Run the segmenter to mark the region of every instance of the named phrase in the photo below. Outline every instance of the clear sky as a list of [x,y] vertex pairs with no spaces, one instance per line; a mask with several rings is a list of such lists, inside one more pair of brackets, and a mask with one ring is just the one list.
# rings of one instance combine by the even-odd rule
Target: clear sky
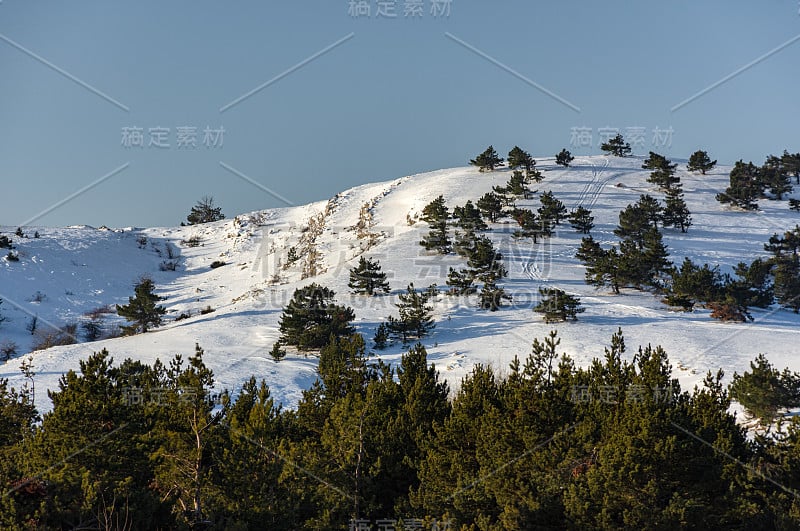
[[491,143],[504,156],[516,143],[536,156],[552,156],[564,146],[576,154],[596,154],[601,136],[612,129],[639,137],[636,152],[656,151],[680,159],[701,147],[725,164],[743,158],[760,164],[767,154],[800,150],[800,11],[798,0],[634,2],[630,0],[367,1],[331,0],[232,2],[201,0],[0,0],[0,225],[18,225],[35,218],[34,225],[177,226],[200,196],[213,195],[227,215],[324,199],[354,185],[464,164]]

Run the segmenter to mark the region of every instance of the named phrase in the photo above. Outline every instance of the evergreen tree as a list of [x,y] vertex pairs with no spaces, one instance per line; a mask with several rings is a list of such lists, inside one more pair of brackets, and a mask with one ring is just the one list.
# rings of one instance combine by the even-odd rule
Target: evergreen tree
[[428,334],[435,326],[432,317],[432,308],[428,303],[428,294],[416,292],[413,283],[409,283],[406,294],[399,295],[400,302],[396,303],[400,318],[389,317],[388,324],[389,330],[393,336],[399,338],[405,343],[411,338],[420,339]]
[[728,279],[725,285],[725,292],[739,304],[744,307],[752,306],[762,308],[766,308],[773,303],[774,291],[770,281],[773,265],[771,261],[758,258],[749,265],[741,262],[734,267],[735,279]]
[[778,303],[796,313],[800,312],[800,257],[795,253],[775,259],[776,263],[774,271],[774,290]]
[[735,372],[729,388],[731,398],[741,403],[750,415],[759,419],[762,425],[768,426],[772,424],[779,411],[784,408],[789,409],[800,406],[800,374],[790,372],[786,370],[782,373],[772,366],[763,354],[759,354],[754,361],[750,362],[751,371],[740,375]]
[[532,194],[531,190],[527,187],[525,178],[521,171],[514,171],[506,186],[505,192],[515,197],[521,197],[528,200]]
[[644,202],[640,201],[635,204],[629,205],[619,213],[619,226],[614,230],[614,234],[620,238],[631,240],[640,246],[643,245],[644,235],[649,229],[654,227],[654,223],[658,218],[657,201],[654,206],[651,200]]
[[276,363],[283,359],[286,355],[286,351],[281,346],[280,341],[276,341],[273,346],[269,353],[271,357]]
[[532,238],[535,244],[540,237],[549,237],[552,233],[552,220],[538,218],[535,213],[528,209],[518,209],[514,211],[513,216],[521,228],[513,233],[514,238]]
[[191,209],[190,213],[187,217],[187,225],[193,225],[218,221],[225,219],[225,217],[221,210],[221,207],[214,206],[214,199],[210,196],[204,196]]
[[585,279],[586,283],[599,288],[607,285],[611,287],[614,293],[619,294],[622,281],[619,263],[620,261],[619,254],[615,246],[609,250],[605,250],[594,240],[592,236],[582,238],[581,245],[576,253],[576,256],[586,268],[585,275]]
[[495,278],[502,278],[507,276],[507,271],[502,263],[502,254],[495,250],[494,246],[491,240],[485,236],[481,236],[476,239],[475,250],[469,258],[468,263],[471,275],[476,278],[483,280],[490,277]]
[[680,185],[669,188],[666,193],[665,206],[662,216],[662,222],[665,227],[669,227],[680,228],[681,232],[685,233],[691,225],[691,216],[683,197],[683,192]]
[[540,199],[541,206],[538,210],[539,218],[545,222],[557,225],[562,221],[567,218],[567,209],[561,201],[554,197],[551,191],[548,191],[541,194]]
[[759,168],[753,165],[752,162],[746,164],[739,159],[730,173],[730,184],[724,193],[717,194],[716,199],[722,203],[728,203],[746,210],[754,210],[758,208],[757,201],[762,195],[763,189]]
[[533,310],[542,314],[546,323],[560,322],[570,320],[577,321],[577,313],[581,313],[586,310],[580,307],[580,299],[570,295],[559,289],[555,288],[538,288],[542,299]]
[[446,283],[450,288],[449,294],[461,296],[475,293],[476,289],[473,283],[473,277],[471,272],[465,269],[457,270],[451,267],[449,270],[448,277]]
[[374,345],[376,349],[381,350],[385,349],[387,345],[389,338],[389,329],[385,323],[380,323],[377,328],[376,332],[373,338]]
[[160,326],[162,322],[162,317],[166,312],[165,307],[156,304],[157,302],[164,299],[154,293],[155,286],[151,278],[143,277],[136,285],[134,289],[135,293],[135,297],[129,297],[129,303],[126,305],[116,305],[117,313],[133,324],[122,327],[125,334],[130,335],[138,333],[146,333],[150,328],[154,328]]
[[578,208],[570,213],[569,218],[570,223],[577,232],[584,234],[589,234],[594,225],[594,218],[591,214],[591,211],[580,205]]
[[561,165],[565,167],[569,167],[571,162],[574,160],[574,156],[572,156],[571,152],[565,149],[563,149],[556,155],[555,160],[556,164]]
[[488,228],[481,216],[480,211],[469,199],[463,207],[457,206],[453,208],[453,216],[456,220],[456,226],[466,231],[476,232],[485,230]]
[[789,199],[788,202],[790,210],[797,211],[795,212],[800,212],[800,200],[794,199]]
[[769,189],[770,193],[775,196],[776,200],[781,200],[784,194],[790,193],[792,189],[789,173],[783,163],[783,159],[772,155],[769,155],[760,170],[760,174],[762,182],[762,186]]
[[782,155],[781,160],[783,166],[789,174],[795,176],[795,184],[800,185],[800,153],[791,154],[785,149]]
[[513,170],[522,169],[526,170],[526,172],[530,172],[535,168],[536,163],[529,153],[516,146],[508,153],[508,158],[507,160],[509,169]]
[[336,292],[312,282],[311,285],[296,289],[291,300],[284,309],[280,318],[279,329],[281,333],[281,344],[295,346],[301,351],[321,348],[328,343],[331,336],[341,337],[354,333],[350,323],[355,317],[354,311],[350,307],[336,305],[333,301]]
[[511,296],[507,294],[503,288],[497,286],[493,278],[487,278],[481,290],[479,298],[479,308],[491,311],[496,311],[502,307],[504,300],[510,301],[512,300]]
[[625,142],[622,134],[617,134],[616,136],[601,144],[601,150],[618,157],[624,157],[630,155],[631,151],[630,143]]
[[495,222],[502,216],[502,203],[500,198],[495,192],[489,192],[485,194],[477,201],[476,205],[484,217],[491,222]]
[[644,169],[656,170],[657,169],[665,169],[674,170],[677,168],[677,164],[672,163],[665,157],[652,151],[650,151],[647,159],[643,162],[642,167]]
[[0,249],[13,249],[12,240],[8,237],[4,235],[0,235]]
[[699,171],[704,175],[716,165],[717,161],[715,160],[711,160],[706,151],[698,150],[690,156],[687,166],[689,172]]
[[381,267],[378,261],[361,256],[357,267],[351,268],[350,273],[350,279],[348,285],[354,293],[372,295],[379,291],[386,293],[390,291],[389,285],[386,279],[386,274],[381,271]]
[[710,302],[720,300],[724,295],[725,287],[718,266],[710,267],[707,263],[701,267],[693,263],[689,258],[685,258],[679,269],[673,267],[670,275],[672,280],[668,297],[668,301],[686,301],[681,304],[689,309],[697,302]]
[[474,159],[470,160],[471,165],[478,166],[481,172],[488,171],[492,171],[497,167],[503,165],[503,159],[499,157],[493,146],[489,146],[486,150]]
[[681,181],[675,175],[677,164],[672,163],[665,157],[651,151],[648,157],[643,164],[641,168],[653,170],[647,180],[649,182],[656,185],[661,189],[666,191]]
[[428,223],[430,230],[420,243],[424,247],[429,250],[434,249],[440,253],[445,254],[449,252],[451,247],[451,242],[448,236],[448,228],[447,223],[450,215],[443,196],[440,195],[423,209],[423,214],[422,219]]

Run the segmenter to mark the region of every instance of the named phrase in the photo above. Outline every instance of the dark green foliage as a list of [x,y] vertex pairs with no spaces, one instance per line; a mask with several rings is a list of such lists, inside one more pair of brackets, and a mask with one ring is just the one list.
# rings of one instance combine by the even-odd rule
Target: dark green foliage
[[478,166],[481,172],[488,171],[492,171],[497,167],[503,164],[503,159],[499,157],[493,146],[489,146],[486,150],[474,159],[470,160],[470,165]]
[[506,186],[505,192],[515,197],[521,197],[525,199],[529,199],[533,192],[527,187],[525,178],[522,172],[518,171],[514,171]]
[[163,298],[154,293],[155,286],[152,280],[145,277],[140,280],[136,285],[134,289],[135,293],[134,297],[129,297],[129,303],[126,305],[116,305],[117,314],[128,320],[132,324],[122,327],[124,333],[129,335],[139,333],[145,333],[151,328],[160,326],[162,321],[162,317],[166,312],[165,307],[156,304]]
[[480,211],[469,199],[463,207],[457,206],[453,208],[453,216],[456,220],[456,226],[466,231],[473,232],[485,230],[488,228],[486,224],[482,219]]
[[627,206],[619,215],[619,226],[614,230],[614,234],[623,239],[628,239],[634,242],[639,246],[643,245],[645,234],[651,229],[656,229],[662,218],[663,209],[657,200],[648,195],[641,195],[639,201],[635,204]]
[[440,253],[445,254],[449,252],[451,248],[451,242],[448,236],[448,228],[447,223],[450,215],[443,196],[440,195],[423,209],[423,214],[422,219],[428,223],[430,230],[420,243],[424,247],[429,250],[435,250]]
[[689,172],[699,171],[704,175],[717,164],[716,160],[711,160],[706,151],[698,150],[690,156],[687,166]]
[[617,134],[616,136],[601,144],[601,150],[614,156],[623,157],[630,155],[631,151],[630,143],[625,142],[622,134]]
[[281,346],[280,342],[276,341],[271,349],[269,353],[270,356],[276,363],[283,359],[286,355],[286,351]]
[[790,210],[800,212],[800,200],[794,199],[789,199],[788,202]]
[[472,276],[484,281],[488,278],[502,278],[507,276],[507,271],[502,262],[502,254],[495,250],[493,243],[487,236],[481,236],[476,239],[475,249],[468,259],[468,265]]
[[15,232],[15,235],[20,238],[24,238],[25,237],[21,227],[18,227]]
[[388,326],[391,336],[401,339],[405,344],[410,338],[420,339],[429,334],[435,326],[432,317],[432,308],[428,303],[428,294],[415,291],[413,283],[409,283],[405,294],[399,294],[399,301],[396,305],[399,313],[399,318],[389,317]]
[[501,217],[503,209],[503,205],[500,197],[495,192],[487,192],[477,201],[476,205],[483,216],[491,222],[495,222]]
[[569,167],[570,163],[574,160],[574,156],[572,156],[571,152],[565,149],[563,149],[556,155],[555,160],[556,164],[561,165],[565,167]]
[[12,240],[8,237],[4,235],[0,235],[0,249],[13,249]]
[[16,392],[0,380],[0,481],[5,487],[0,502],[0,526],[4,529],[276,529],[347,529],[351,519],[402,519],[450,520],[449,529],[797,529],[800,524],[794,493],[800,488],[800,426],[794,420],[769,436],[748,438],[729,409],[731,395],[766,424],[786,407],[797,407],[800,375],[775,369],[760,355],[743,376],[735,375],[728,395],[721,370],[690,392],[682,391],[663,348],[647,346],[629,353],[620,329],[585,368],[578,368],[570,356],[557,352],[561,344],[555,331],[534,342],[526,358],[515,357],[502,376],[493,368],[477,364],[451,396],[419,343],[410,349],[395,368],[369,360],[364,340],[358,335],[336,338],[320,351],[317,379],[293,410],[279,407],[264,382],[245,381],[234,402],[224,390],[212,401],[213,377],[198,346],[188,361],[177,355],[166,365],[127,361],[115,366],[105,350],[81,362],[80,373],[69,371],[51,393],[52,409],[39,423],[30,386]]
[[584,234],[589,234],[594,225],[594,217],[591,215],[591,211],[580,205],[577,209],[572,211],[569,216],[569,220],[572,227],[578,232]]
[[685,202],[681,185],[670,187],[666,192],[665,205],[661,219],[664,227],[669,227],[680,228],[681,232],[685,233],[691,225],[691,214]]
[[512,214],[513,217],[520,227],[520,229],[515,231],[512,235],[516,238],[532,238],[534,243],[537,243],[538,239],[544,237],[549,237],[552,233],[552,227],[553,221],[537,217],[535,213],[528,209],[515,209]]
[[648,178],[648,182],[655,184],[663,190],[668,190],[673,186],[679,183],[679,179],[675,175],[677,164],[672,163],[665,157],[651,151],[648,158],[643,163],[642,168],[653,170]]
[[707,302],[720,300],[724,295],[724,285],[722,276],[717,265],[712,268],[706,263],[701,267],[693,263],[689,258],[685,258],[679,268],[673,268],[671,275],[672,280],[669,293],[671,297],[676,297],[680,300],[689,300],[689,307],[699,302]]
[[373,340],[375,348],[379,350],[383,350],[387,345],[389,338],[389,329],[385,323],[380,323],[377,328]]
[[763,187],[760,170],[750,162],[746,164],[739,159],[730,173],[730,184],[724,193],[717,194],[716,198],[719,202],[729,204],[747,210],[754,210],[758,208],[757,201],[763,194]]
[[540,199],[541,205],[537,211],[540,219],[545,223],[558,225],[562,221],[567,218],[567,210],[563,203],[559,200],[549,191],[542,193]]
[[509,169],[515,170],[519,169],[523,169],[530,173],[535,167],[536,163],[529,153],[516,146],[508,153],[508,157],[507,161]]
[[389,285],[386,279],[386,274],[381,271],[381,267],[378,261],[361,256],[358,265],[350,270],[350,273],[348,286],[352,289],[354,293],[372,295],[379,291],[387,294],[390,290]]
[[785,149],[781,157],[781,161],[783,166],[789,174],[795,176],[795,184],[800,185],[800,153],[791,154]]
[[296,346],[300,350],[320,349],[329,342],[331,336],[340,337],[354,333],[351,323],[355,316],[354,312],[350,307],[336,305],[333,301],[336,292],[312,282],[311,285],[296,289],[291,300],[283,311],[280,320],[281,344]]
[[760,170],[760,176],[763,187],[769,189],[769,191],[777,200],[781,200],[784,194],[790,193],[792,189],[789,170],[784,166],[782,158],[771,155],[769,155]]
[[504,301],[511,301],[512,297],[506,293],[503,288],[497,286],[493,278],[488,278],[484,283],[484,284],[479,295],[479,308],[491,311],[496,311],[502,307]]
[[792,408],[800,406],[800,374],[791,372],[787,369],[782,373],[772,366],[763,354],[759,354],[754,361],[750,363],[751,371],[741,375],[734,373],[732,382],[729,388],[731,398],[742,404],[750,415],[759,419],[764,426],[772,423],[780,410],[784,408]]
[[585,275],[585,282],[598,288],[608,286],[612,288],[613,292],[618,294],[623,283],[623,280],[619,265],[619,254],[617,248],[613,247],[608,250],[604,250],[591,236],[582,238],[581,245],[576,253],[576,258],[578,258],[586,268]]
[[741,262],[735,266],[734,271],[736,279],[728,279],[725,288],[727,293],[742,306],[749,307],[767,308],[773,303],[774,295],[773,285],[770,281],[773,265],[769,260],[755,259],[750,265]]
[[187,225],[193,225],[218,221],[225,219],[225,217],[221,210],[221,207],[214,206],[214,198],[209,196],[204,196],[191,209],[190,213],[187,217]]
[[781,256],[775,260],[774,277],[774,290],[778,303],[796,313],[800,312],[800,258],[797,254],[793,253],[787,256]]
[[577,321],[577,314],[586,311],[580,305],[580,299],[570,295],[562,290],[555,288],[539,288],[539,293],[542,299],[533,310],[542,315],[546,323],[561,322],[569,320]]
[[476,289],[473,283],[473,276],[471,272],[465,269],[457,270],[451,267],[449,270],[448,277],[446,283],[450,288],[449,294],[462,296],[475,293]]

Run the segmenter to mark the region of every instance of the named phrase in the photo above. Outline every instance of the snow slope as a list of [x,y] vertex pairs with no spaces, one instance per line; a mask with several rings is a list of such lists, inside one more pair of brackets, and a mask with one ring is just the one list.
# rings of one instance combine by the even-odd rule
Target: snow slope
[[[179,228],[119,229],[25,227],[26,238],[13,238],[21,261],[0,260],[0,313],[8,319],[0,325],[0,340],[18,343],[20,355],[0,365],[0,376],[19,388],[23,381],[18,369],[22,354],[30,350],[34,337],[25,329],[32,315],[38,315],[40,328],[85,320],[90,309],[126,302],[136,280],[145,273],[153,278],[168,310],[164,326],[146,334],[52,348],[32,353],[36,373],[37,405],[42,411],[51,407],[43,389],[56,387],[59,377],[92,352],[107,348],[117,362],[129,357],[147,362],[193,352],[195,342],[202,346],[220,387],[235,391],[251,374],[268,382],[275,398],[291,408],[315,378],[316,358],[292,352],[277,364],[267,354],[277,337],[280,312],[296,288],[314,281],[335,290],[339,302],[355,308],[357,330],[370,339],[379,322],[396,313],[393,303],[410,281],[418,288],[438,284],[443,290],[449,267],[464,267],[463,258],[428,253],[416,243],[427,230],[425,222],[412,224],[426,204],[441,194],[450,208],[478,198],[510,177],[508,170],[484,174],[470,167],[442,170],[354,188],[325,201],[297,207],[257,212],[210,224]],[[757,353],[764,352],[775,366],[800,370],[796,345],[800,338],[800,316],[778,308],[753,311],[754,323],[726,325],[710,318],[704,309],[689,313],[672,312],[650,294],[625,290],[619,296],[584,285],[583,269],[573,256],[582,236],[566,225],[550,240],[537,244],[513,239],[514,222],[495,223],[488,234],[502,253],[510,276],[500,284],[514,297],[514,304],[495,313],[477,309],[477,296],[462,298],[441,295],[435,302],[436,331],[424,341],[430,360],[453,387],[478,363],[490,364],[504,372],[515,355],[526,357],[532,341],[557,328],[562,348],[581,365],[601,355],[612,333],[622,327],[630,357],[640,344],[661,344],[669,353],[674,373],[686,389],[698,384],[707,371],[743,372]],[[737,263],[766,255],[763,245],[771,234],[793,228],[799,220],[784,201],[761,201],[759,212],[733,212],[718,204],[713,196],[727,186],[730,167],[718,167],[705,176],[687,173],[683,160],[679,174],[694,224],[686,235],[669,228],[663,233],[673,261],[680,263],[685,255],[697,262],[718,264],[725,273]],[[552,158],[536,159],[546,179],[534,188],[552,192],[570,208],[583,205],[595,215],[594,237],[604,245],[618,241],[613,232],[620,210],[646,192],[663,201],[663,195],[646,182],[649,171],[641,169],[642,158],[596,157],[577,158],[569,169],[556,166]],[[541,285],[556,286],[579,296],[586,310],[577,323],[547,325],[531,310]],[[369,298],[349,294],[348,271],[362,254],[379,259],[393,289],[390,295]],[[286,268],[288,251],[311,238],[322,256],[318,275],[302,280],[303,257]],[[365,203],[371,216],[372,248],[357,227]],[[399,343],[377,353],[385,361],[398,362],[404,349]],[[176,272],[158,270],[171,252],[179,260]],[[105,329],[123,321],[113,314],[106,317]],[[520,207],[538,208],[538,199],[517,202]],[[194,248],[185,243],[193,236],[202,242]],[[209,268],[213,261],[225,261],[224,267]],[[191,318],[175,321],[180,314],[191,312]],[[11,233],[16,227],[0,227],[0,232]],[[209,305],[214,313],[198,314]]]

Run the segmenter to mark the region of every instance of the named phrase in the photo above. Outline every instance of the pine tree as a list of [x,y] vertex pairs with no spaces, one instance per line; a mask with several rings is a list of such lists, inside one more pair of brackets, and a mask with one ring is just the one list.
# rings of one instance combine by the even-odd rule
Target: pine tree
[[285,345],[294,345],[301,351],[321,348],[327,344],[331,336],[342,337],[353,333],[351,323],[355,316],[354,311],[349,307],[337,305],[332,302],[336,292],[312,282],[311,285],[296,289],[291,300],[283,311],[280,320],[279,329],[281,333],[280,342]]
[[488,278],[484,283],[479,296],[479,308],[491,311],[496,311],[502,307],[504,300],[508,301],[512,300],[511,296],[507,294],[503,288],[497,286],[493,278]]
[[365,258],[361,255],[358,265],[350,270],[350,279],[348,285],[354,293],[372,295],[380,291],[386,293],[390,291],[388,282],[386,280],[386,274],[381,271],[381,267],[378,261],[371,258]]
[[509,169],[515,170],[519,169],[523,169],[527,172],[532,171],[536,164],[536,163],[529,153],[516,146],[508,153],[508,158],[507,160]]
[[491,222],[496,222],[501,216],[503,211],[502,208],[503,205],[499,196],[493,192],[489,192],[485,194],[477,201],[476,205],[484,217]]
[[471,272],[465,269],[457,270],[451,267],[449,270],[448,276],[446,283],[450,288],[449,294],[463,296],[475,293],[476,289],[473,284],[473,277]]
[[513,217],[521,227],[513,233],[513,237],[518,238],[532,238],[534,243],[537,243],[538,239],[542,237],[549,237],[552,233],[552,222],[549,220],[538,218],[535,213],[528,209],[518,209],[513,212]]
[[557,225],[562,221],[567,218],[567,209],[561,201],[554,197],[551,191],[548,191],[541,194],[540,199],[541,207],[537,210],[540,219],[544,220],[545,222]]
[[271,357],[276,363],[283,359],[286,355],[286,351],[281,346],[280,341],[276,341],[273,346],[269,353]]
[[681,232],[685,233],[691,225],[691,216],[687,206],[683,198],[683,192],[681,186],[674,186],[666,191],[665,206],[662,216],[662,222],[665,227],[671,227],[680,228]]
[[782,256],[776,260],[774,275],[774,290],[778,303],[796,313],[800,312],[800,257],[793,253],[787,256]]
[[559,289],[555,288],[539,288],[539,292],[542,297],[542,299],[533,310],[542,314],[546,323],[560,322],[570,320],[577,321],[577,314],[586,311],[580,305],[580,299],[570,295]]
[[382,350],[386,348],[389,337],[389,329],[385,323],[380,323],[377,328],[373,340],[375,348],[379,350]]
[[429,250],[434,249],[443,254],[447,254],[451,248],[451,242],[448,236],[448,227],[447,223],[450,215],[443,196],[440,195],[423,209],[423,214],[422,219],[428,223],[430,230],[420,243],[424,247]]
[[151,278],[143,277],[136,285],[134,289],[135,293],[135,297],[129,297],[129,303],[126,305],[116,305],[117,313],[133,324],[121,327],[125,334],[130,335],[138,333],[146,333],[150,328],[154,328],[160,326],[162,322],[162,317],[166,312],[165,308],[156,304],[159,301],[164,299],[154,293],[155,286]]
[[764,187],[769,189],[770,193],[775,196],[776,200],[781,200],[784,194],[790,193],[792,189],[789,173],[783,163],[783,159],[772,155],[769,155],[760,170],[761,181]]
[[630,143],[625,142],[622,134],[617,134],[616,136],[601,144],[601,150],[618,157],[624,157],[630,155],[631,151]]
[[571,162],[574,160],[574,156],[572,156],[571,152],[565,149],[563,149],[556,155],[555,160],[556,164],[561,165],[565,167],[569,167]]
[[486,224],[482,219],[480,210],[469,199],[463,207],[457,206],[453,208],[453,216],[456,220],[456,226],[464,230],[473,232],[486,230],[488,228]]
[[[652,208],[648,211],[642,208],[643,203],[638,202],[635,204],[629,205],[619,213],[619,223],[617,227],[614,231],[615,235],[622,239],[629,239],[641,246],[643,243],[644,235],[647,230],[653,227],[653,218],[658,212]],[[652,207],[652,203],[647,200],[646,205]]]
[[754,210],[758,208],[757,201],[763,194],[763,186],[759,169],[750,162],[746,164],[739,159],[730,173],[730,184],[724,193],[716,194],[716,200],[722,203],[729,203],[740,208],[747,210]]
[[750,362],[750,371],[741,375],[734,373],[732,382],[729,388],[731,397],[741,403],[750,415],[759,419],[761,424],[765,426],[771,425],[780,410],[784,408],[789,409],[800,406],[800,395],[798,391],[800,387],[800,374],[792,373],[787,370],[782,373],[772,366],[763,354],[759,354],[754,361]]
[[409,283],[405,294],[398,295],[400,300],[397,304],[399,314],[399,318],[389,317],[388,328],[392,335],[399,338],[406,344],[409,338],[420,339],[428,334],[435,326],[432,317],[432,307],[428,305],[428,298],[426,294],[417,292],[414,287],[413,283]]
[[474,159],[470,160],[471,165],[478,166],[481,172],[488,171],[492,171],[497,167],[503,165],[503,159],[499,157],[493,146],[489,146],[486,150]]
[[665,191],[669,189],[680,182],[679,178],[675,176],[677,164],[672,163],[665,157],[651,151],[648,157],[643,164],[641,168],[653,170],[647,180],[649,182],[656,185],[661,189]]
[[214,206],[214,199],[210,196],[204,196],[191,209],[190,213],[187,217],[188,225],[193,225],[218,221],[225,219],[225,217],[221,210],[221,207]]
[[594,225],[594,218],[591,214],[591,211],[580,205],[578,208],[570,213],[569,218],[570,223],[577,232],[584,234],[589,234]]
[[594,240],[592,236],[582,238],[581,245],[576,253],[576,258],[578,258],[586,268],[585,275],[585,282],[598,288],[602,287],[607,285],[611,287],[614,293],[619,294],[622,281],[619,263],[619,254],[615,246],[606,251]]
[[715,160],[711,160],[706,151],[698,150],[691,155],[687,165],[687,168],[689,172],[699,171],[704,175],[716,165],[717,161]]
[[0,249],[13,249],[12,240],[8,237],[4,235],[0,235]]
[[781,159],[783,165],[787,172],[795,177],[795,184],[800,185],[800,153],[791,154],[786,150],[784,150]]
[[502,254],[495,250],[494,246],[491,240],[485,236],[481,236],[476,239],[475,249],[468,260],[468,264],[472,277],[484,280],[489,277],[496,278],[502,278],[507,276],[507,271],[502,263]]
[[518,171],[514,171],[506,186],[506,193],[516,197],[521,197],[528,200],[532,194],[531,190],[527,187],[525,178],[522,172]]

